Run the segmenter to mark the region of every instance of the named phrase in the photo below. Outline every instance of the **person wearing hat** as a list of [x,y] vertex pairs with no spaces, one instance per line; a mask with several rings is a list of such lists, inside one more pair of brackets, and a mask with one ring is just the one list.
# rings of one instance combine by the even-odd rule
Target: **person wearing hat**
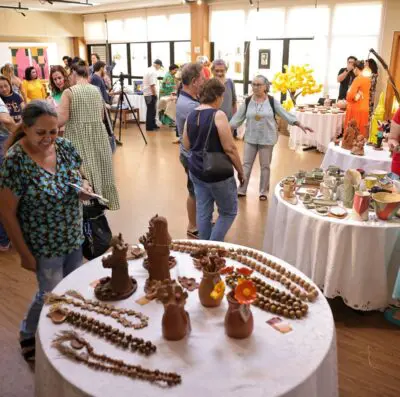
[[153,131],[159,129],[156,123],[156,108],[157,100],[158,72],[163,66],[161,60],[157,59],[153,62],[153,65],[147,69],[144,75],[143,80],[143,91],[147,108],[146,117],[146,131]]

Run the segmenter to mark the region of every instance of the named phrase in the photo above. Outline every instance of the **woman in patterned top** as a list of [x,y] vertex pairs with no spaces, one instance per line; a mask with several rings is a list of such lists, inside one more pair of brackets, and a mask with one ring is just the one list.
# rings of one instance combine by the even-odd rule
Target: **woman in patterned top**
[[119,200],[117,191],[114,180],[112,160],[112,153],[106,129],[103,120],[104,110],[103,99],[97,87],[90,84],[88,80],[88,69],[84,61],[81,61],[72,65],[70,79],[72,86],[64,91],[58,111],[59,117],[59,127],[65,126],[65,130],[64,137],[70,140],[77,150],[83,161],[82,168],[95,193],[100,195],[110,201],[106,204],[110,210],[119,210]]
[[7,107],[10,115],[14,120],[18,124],[21,120],[21,116],[22,110],[24,106],[23,98],[17,92],[13,91],[11,83],[9,79],[4,76],[0,76],[0,97],[3,101]]
[[83,178],[80,170],[81,158],[69,141],[57,137],[57,114],[52,106],[45,101],[32,101],[23,111],[22,117],[23,125],[10,139],[6,147],[7,151],[0,173],[0,216],[13,245],[20,255],[23,267],[36,273],[39,288],[21,325],[20,334],[20,343],[24,357],[28,360],[34,360],[35,335],[43,302],[44,294],[50,291],[66,276],[82,264],[82,253],[81,246],[83,241],[81,200],[86,200],[90,197],[86,194],[78,194],[70,183],[78,184],[84,188],[86,193],[92,192],[89,183]]
[[26,102],[26,98],[22,89],[22,82],[20,78],[16,76],[15,77],[14,68],[12,64],[7,63],[7,64],[2,67],[1,70],[1,74],[7,78],[11,82],[12,86],[12,90],[18,94],[20,94],[25,102]]

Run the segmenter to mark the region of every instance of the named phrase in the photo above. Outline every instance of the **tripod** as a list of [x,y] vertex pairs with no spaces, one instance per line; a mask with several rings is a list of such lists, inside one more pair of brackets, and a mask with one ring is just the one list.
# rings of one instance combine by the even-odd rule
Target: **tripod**
[[116,140],[117,144],[122,145],[121,137],[122,121],[122,106],[125,99],[131,113],[140,131],[144,141],[147,146],[147,141],[145,137],[141,128],[139,120],[138,120],[127,95],[124,91],[124,80],[125,76],[121,73],[119,79],[121,87],[121,91],[119,94],[115,116],[112,127],[112,128],[115,133],[115,127],[116,121],[119,114],[119,138],[120,139]]

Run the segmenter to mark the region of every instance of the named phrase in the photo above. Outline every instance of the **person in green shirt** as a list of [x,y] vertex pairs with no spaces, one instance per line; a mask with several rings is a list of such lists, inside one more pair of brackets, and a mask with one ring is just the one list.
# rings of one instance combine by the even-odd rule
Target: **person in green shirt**
[[[175,75],[179,68],[176,64],[172,64],[169,68],[169,72],[166,73],[161,84],[160,89],[160,98],[172,95],[176,90],[176,84]],[[163,125],[174,126],[174,120],[169,117],[165,114],[165,110],[160,110],[159,118]]]
[[67,74],[64,67],[57,65],[59,66],[53,66],[50,71],[50,75],[49,79],[51,91],[51,96],[55,103],[56,108],[60,103],[62,94],[65,89],[69,88],[69,80]]

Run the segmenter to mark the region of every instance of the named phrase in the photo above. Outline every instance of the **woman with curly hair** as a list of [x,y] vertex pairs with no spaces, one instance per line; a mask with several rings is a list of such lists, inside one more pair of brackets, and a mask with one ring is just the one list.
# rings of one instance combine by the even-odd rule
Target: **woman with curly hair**
[[64,67],[59,65],[51,67],[49,80],[51,92],[51,96],[54,101],[57,107],[61,102],[61,96],[65,89],[69,88],[70,85],[67,73]]
[[28,103],[33,100],[44,100],[47,96],[46,91],[43,85],[39,79],[37,72],[35,68],[31,66],[31,67],[26,68],[25,73],[25,79],[22,83],[22,91],[25,96],[27,104]]

